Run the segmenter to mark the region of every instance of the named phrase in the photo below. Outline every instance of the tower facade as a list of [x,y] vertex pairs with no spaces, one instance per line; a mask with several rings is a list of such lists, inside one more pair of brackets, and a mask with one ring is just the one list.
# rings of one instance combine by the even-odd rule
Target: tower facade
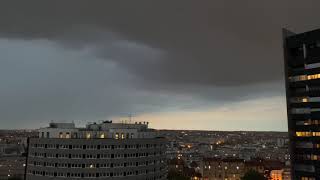
[[284,54],[285,74],[286,90],[287,106],[288,126],[290,141],[290,146],[292,170],[292,174],[293,180],[320,180],[320,30],[316,30],[299,34],[295,34],[285,30],[283,39],[284,43]]

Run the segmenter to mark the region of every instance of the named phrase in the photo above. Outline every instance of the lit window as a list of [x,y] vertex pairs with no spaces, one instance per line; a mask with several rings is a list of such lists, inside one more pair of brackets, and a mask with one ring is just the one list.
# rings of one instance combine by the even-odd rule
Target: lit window
[[315,136],[320,136],[320,132],[313,132],[312,135]]
[[311,160],[318,160],[319,159],[317,155],[311,155]]
[[86,133],[86,138],[89,139],[91,138],[91,134],[90,133]]
[[306,120],[305,122],[304,120],[304,125],[311,125],[311,120]]
[[63,138],[63,132],[60,132],[59,134],[59,138]]
[[296,132],[296,136],[301,137],[307,137],[316,136],[320,136],[320,132]]
[[308,102],[309,102],[309,98],[307,97],[294,97],[289,100],[293,103]]
[[124,133],[121,133],[121,139],[125,139],[125,137]]
[[307,78],[309,80],[315,79],[319,79],[320,78],[320,74],[315,74],[311,75],[308,75]]
[[291,82],[302,81],[303,81],[307,80],[307,76],[305,75],[301,75],[297,76],[289,77],[289,79]]
[[308,137],[312,136],[312,133],[310,132],[296,132],[296,136],[301,137]]
[[116,133],[115,135],[115,139],[119,139],[119,133]]
[[105,134],[103,132],[101,135],[100,133],[100,138],[105,138]]
[[68,132],[67,131],[65,139],[66,138],[70,138],[70,133]]

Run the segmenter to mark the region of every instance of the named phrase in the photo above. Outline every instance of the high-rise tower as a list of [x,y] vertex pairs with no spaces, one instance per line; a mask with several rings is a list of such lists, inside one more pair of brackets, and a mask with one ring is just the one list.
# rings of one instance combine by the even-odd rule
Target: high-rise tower
[[290,140],[290,145],[293,179],[296,180],[320,180],[320,30],[316,30],[299,34],[295,34],[285,30],[284,33],[284,51],[285,73],[286,89],[287,105],[288,125]]

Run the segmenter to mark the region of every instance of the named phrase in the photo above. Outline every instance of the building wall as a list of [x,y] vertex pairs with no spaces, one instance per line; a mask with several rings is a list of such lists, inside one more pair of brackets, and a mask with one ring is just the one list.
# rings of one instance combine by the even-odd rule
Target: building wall
[[290,142],[290,148],[292,164],[292,175],[294,180],[300,180],[304,179],[313,180],[320,179],[320,120],[320,71],[320,30],[317,30],[296,35],[286,32],[284,34],[284,53],[285,71],[286,89],[287,105],[288,123]]
[[244,173],[244,169],[245,169],[243,161],[205,161],[203,164],[203,174],[202,172],[203,178],[205,180],[240,180],[242,176],[243,178]]
[[[165,158],[165,139],[161,138],[145,139],[126,139],[122,140],[110,139],[66,139],[35,138],[30,139],[28,156],[27,171],[27,180],[35,180],[39,179],[44,180],[48,179],[52,180],[65,179],[85,179],[85,176],[99,176],[99,179],[146,179],[166,179],[167,168]],[[80,176],[80,178],[71,177],[76,175]]]
[[283,180],[283,170],[272,170],[270,173],[270,180]]

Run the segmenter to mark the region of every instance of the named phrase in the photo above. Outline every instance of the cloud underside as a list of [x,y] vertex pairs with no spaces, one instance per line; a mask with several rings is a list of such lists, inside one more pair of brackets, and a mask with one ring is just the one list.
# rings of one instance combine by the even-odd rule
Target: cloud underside
[[[120,119],[130,113],[136,114],[137,119],[149,119],[157,128],[169,128],[173,121],[172,128],[217,129],[247,129],[286,130],[284,97],[281,28],[286,27],[298,32],[313,29],[319,26],[318,22],[320,1],[303,2],[299,1],[258,1],[248,0],[236,2],[202,1],[197,3],[193,1],[173,2],[169,5],[165,2],[136,1],[132,2],[99,2],[77,1],[77,7],[73,1],[62,2],[4,2],[0,7],[0,77],[2,84],[0,90],[0,117],[2,127],[18,127],[44,125],[51,120],[79,120],[80,124],[87,120],[94,120],[110,118]],[[225,109],[237,109],[231,111]]]

